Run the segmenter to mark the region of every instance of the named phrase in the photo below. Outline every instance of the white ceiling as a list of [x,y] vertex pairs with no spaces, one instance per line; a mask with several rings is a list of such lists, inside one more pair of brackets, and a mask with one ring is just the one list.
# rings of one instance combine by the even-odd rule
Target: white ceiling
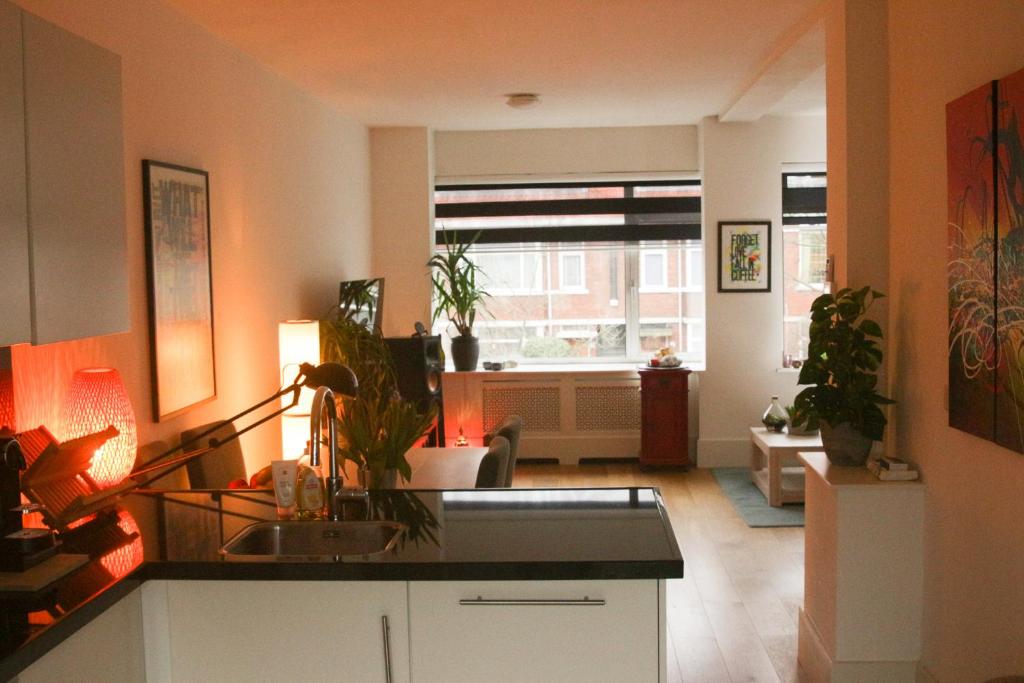
[[[764,114],[822,113],[824,105],[824,75],[814,73],[824,62],[823,44],[799,36],[820,28],[818,0],[348,0],[164,0],[274,70],[368,125],[424,125],[439,129],[476,129],[691,124],[708,115],[732,113],[734,120],[748,120]],[[542,103],[530,109],[511,109],[504,104],[504,93],[538,92]]]

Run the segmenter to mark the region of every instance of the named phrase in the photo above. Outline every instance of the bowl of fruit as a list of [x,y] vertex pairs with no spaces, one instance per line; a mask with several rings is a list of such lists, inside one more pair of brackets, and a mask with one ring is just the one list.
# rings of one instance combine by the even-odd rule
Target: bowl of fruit
[[675,368],[681,366],[682,362],[674,353],[670,347],[663,347],[657,351],[647,363],[648,367],[655,368]]

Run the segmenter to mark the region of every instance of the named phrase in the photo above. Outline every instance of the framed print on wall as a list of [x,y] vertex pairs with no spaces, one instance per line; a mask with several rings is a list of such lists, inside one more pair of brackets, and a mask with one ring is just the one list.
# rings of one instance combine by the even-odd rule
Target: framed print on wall
[[154,420],[158,422],[177,416],[189,409],[216,397],[212,303],[209,192],[208,174],[204,171],[150,160],[143,160],[144,212],[148,282],[151,362]]
[[718,226],[718,292],[769,292],[771,288],[771,221],[719,221]]

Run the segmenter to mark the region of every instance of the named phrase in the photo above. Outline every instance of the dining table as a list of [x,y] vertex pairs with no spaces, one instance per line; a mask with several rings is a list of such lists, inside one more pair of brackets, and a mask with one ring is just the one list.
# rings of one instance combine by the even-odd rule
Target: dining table
[[481,447],[415,447],[406,452],[406,458],[411,467],[412,475],[410,482],[402,481],[399,476],[398,488],[414,489],[463,489],[474,488],[480,463],[489,449]]

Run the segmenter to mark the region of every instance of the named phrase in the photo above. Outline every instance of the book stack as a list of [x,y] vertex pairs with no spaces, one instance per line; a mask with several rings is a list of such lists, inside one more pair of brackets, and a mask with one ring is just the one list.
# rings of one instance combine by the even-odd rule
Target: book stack
[[886,457],[884,456],[878,459],[868,461],[867,466],[870,471],[874,473],[877,478],[884,481],[912,481],[918,479],[919,475],[919,471],[914,467],[902,459]]

